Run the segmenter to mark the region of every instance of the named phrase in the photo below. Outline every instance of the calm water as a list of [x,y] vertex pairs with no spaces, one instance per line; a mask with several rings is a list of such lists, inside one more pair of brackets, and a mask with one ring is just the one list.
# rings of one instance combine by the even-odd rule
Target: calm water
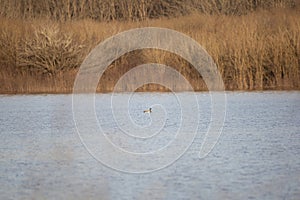
[[[154,173],[137,174],[123,173],[105,166],[95,159],[85,148],[78,136],[73,118],[72,105],[72,95],[40,95],[18,96],[0,96],[0,199],[300,199],[300,92],[293,92],[234,93],[228,92],[227,97],[227,109],[223,132],[217,144],[210,154],[205,159],[199,159],[198,154],[206,132],[211,121],[210,116],[210,93],[197,93],[199,106],[191,104],[189,111],[191,116],[199,112],[198,127],[196,138],[185,154],[173,164]],[[148,152],[168,145],[169,140],[174,139],[176,131],[181,127],[181,102],[171,93],[139,93],[134,95],[124,94],[118,94],[114,96],[113,104],[115,111],[111,111],[111,99],[109,94],[96,96],[95,113],[100,126],[108,139],[116,145],[128,151],[137,152]],[[136,144],[136,140],[130,140],[130,136],[125,134],[129,133],[140,136],[150,136],[154,133],[162,133],[153,136],[141,146]],[[190,93],[180,93],[181,98],[188,103],[194,96]],[[141,111],[152,106],[154,111],[150,114],[145,114]],[[163,158],[159,156],[155,162],[159,165]],[[87,120],[85,129],[89,132],[89,120]],[[185,126],[194,126],[193,123],[186,123]],[[190,122],[194,122],[195,118],[190,117]],[[81,116],[85,115],[84,108]]]

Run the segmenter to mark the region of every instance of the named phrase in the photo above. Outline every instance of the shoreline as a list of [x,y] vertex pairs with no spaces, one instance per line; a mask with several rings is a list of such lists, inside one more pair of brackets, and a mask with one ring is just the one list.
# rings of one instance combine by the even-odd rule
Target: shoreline
[[8,93],[0,93],[0,96],[27,96],[39,95],[43,96],[52,95],[62,95],[81,94],[97,94],[95,95],[101,94],[105,95],[106,94],[120,94],[141,93],[154,93],[158,94],[177,93],[205,93],[216,92],[235,93],[258,93],[281,92],[285,93],[285,92],[289,93],[290,92],[300,92],[300,89],[286,89],[282,90],[276,89],[267,89],[265,90],[234,90],[214,91],[138,91],[130,92],[126,91],[122,92],[105,92],[85,93],[81,93],[65,92],[67,93],[61,92],[54,92],[50,93],[44,92],[35,92],[29,93],[31,92],[23,93],[16,93],[12,92]]

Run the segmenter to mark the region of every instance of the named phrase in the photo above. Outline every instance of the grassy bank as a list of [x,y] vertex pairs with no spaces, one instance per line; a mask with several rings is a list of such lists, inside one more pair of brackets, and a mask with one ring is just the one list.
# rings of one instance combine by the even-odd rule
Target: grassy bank
[[[221,9],[207,4],[195,4],[193,11],[192,6],[182,7],[180,12],[168,11],[165,17],[157,7],[155,14],[146,9],[144,18],[136,10],[131,18],[121,18],[126,14],[119,14],[112,18],[102,17],[87,17],[88,11],[79,14],[73,6],[71,14],[61,11],[54,11],[61,14],[55,15],[43,12],[39,14],[35,11],[37,5],[31,4],[31,14],[19,10],[5,11],[1,7],[0,32],[0,93],[67,93],[72,92],[73,85],[79,66],[89,51],[102,41],[112,35],[132,28],[149,26],[170,28],[185,33],[201,44],[214,59],[222,75],[227,90],[300,89],[300,14],[295,1],[252,1],[257,2],[257,6],[239,8],[236,12],[230,11],[233,7]],[[189,63],[177,56],[166,52],[155,50],[144,50],[142,51],[135,51],[125,55],[114,62],[105,73],[100,81],[98,89],[99,92],[108,92],[112,90],[117,80],[130,69],[140,64],[152,62],[162,63],[173,67],[182,73],[191,83],[195,90],[206,90],[205,84]],[[146,85],[138,90],[165,91],[165,88],[155,85]],[[263,2],[275,2],[272,9],[265,9]],[[184,89],[178,83],[173,89],[178,90]],[[184,11],[189,13],[185,16],[179,13]],[[118,3],[123,2],[113,1],[111,2]],[[22,8],[28,4],[16,8]]]

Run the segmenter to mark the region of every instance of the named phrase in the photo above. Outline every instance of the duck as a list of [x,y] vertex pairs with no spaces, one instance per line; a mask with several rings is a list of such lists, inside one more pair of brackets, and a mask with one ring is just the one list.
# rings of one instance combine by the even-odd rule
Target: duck
[[147,109],[149,110],[145,110],[142,112],[147,113],[151,113],[152,112],[152,108]]

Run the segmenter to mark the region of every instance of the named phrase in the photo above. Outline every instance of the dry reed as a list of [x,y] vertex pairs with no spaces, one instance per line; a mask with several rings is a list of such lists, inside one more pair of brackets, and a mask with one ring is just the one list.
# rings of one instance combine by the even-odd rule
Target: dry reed
[[244,14],[261,9],[284,8],[294,8],[299,2],[299,0],[200,0],[125,0],[46,0],[42,1],[30,0],[0,0],[0,16],[10,18],[29,19],[44,18],[62,21],[74,19],[87,19],[87,18],[100,21],[121,20],[141,20],[153,18],[159,18],[163,16],[167,17],[171,17],[191,14],[193,12],[205,14],[220,14],[239,15]]
[[[119,32],[133,28],[150,26],[171,28],[187,34],[201,44],[214,59],[223,77],[226,89],[231,90],[295,89],[300,89],[300,24],[299,20],[300,15],[297,11],[297,1],[264,1],[256,0],[250,7],[240,4],[243,8],[232,6],[229,8],[226,2],[232,2],[233,6],[236,1],[202,1],[201,7],[196,2],[193,9],[181,6],[180,1],[173,1],[174,5],[165,10],[163,14],[156,8],[156,14],[151,13],[147,6],[150,1],[143,1],[146,7],[139,11],[132,7],[126,18],[122,18],[120,13],[112,17],[102,16],[86,17],[87,13],[93,16],[93,12],[85,9],[85,14],[78,13],[79,5],[67,8],[73,12],[55,11],[55,17],[45,11],[48,1],[43,5],[38,1],[9,1],[0,0],[6,9],[1,8],[0,13],[2,17],[0,21],[0,93],[67,93],[71,92],[78,67],[90,50],[106,38]],[[196,90],[206,90],[206,86],[201,77],[189,63],[177,56],[166,52],[155,50],[146,50],[129,53],[123,56],[114,62],[105,73],[101,80],[98,88],[98,92],[108,92],[112,90],[117,80],[130,69],[140,64],[154,62],[170,65],[183,74],[191,83]],[[146,85],[137,91],[150,90],[163,91],[167,88],[155,85]],[[89,9],[101,9],[95,0],[89,0],[86,6],[90,6]],[[164,16],[180,16],[184,9],[189,10],[192,14],[175,18],[160,18]],[[104,22],[116,19],[130,19],[133,21],[118,21]],[[158,19],[138,21],[141,19],[158,17]],[[260,10],[270,4],[271,10]],[[180,10],[176,14],[171,9],[175,7]],[[26,12],[17,10],[26,6]],[[138,6],[135,0],[131,0],[132,5]],[[110,1],[115,5],[123,1]],[[16,9],[11,8],[12,2],[16,4]],[[166,0],[157,5],[170,2]],[[58,3],[69,1],[54,1]],[[35,10],[39,7],[40,13]],[[147,12],[141,13],[146,8]],[[100,6],[108,6],[106,3]],[[68,18],[77,20],[65,20]],[[239,12],[230,11],[232,9]],[[20,2],[25,5],[19,5]]]

